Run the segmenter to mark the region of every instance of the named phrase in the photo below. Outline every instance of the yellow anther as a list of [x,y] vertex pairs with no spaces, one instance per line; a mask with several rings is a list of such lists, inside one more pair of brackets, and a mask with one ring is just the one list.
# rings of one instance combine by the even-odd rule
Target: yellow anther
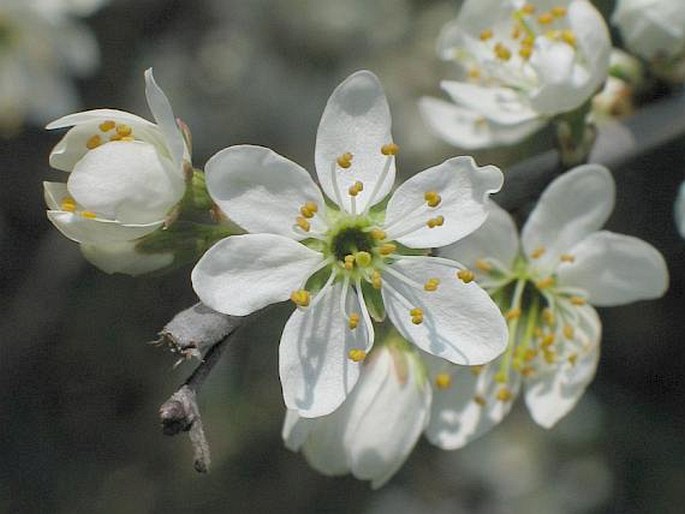
[[451,386],[452,382],[452,378],[451,378],[450,374],[444,372],[436,375],[435,380],[435,384],[437,388],[443,390],[447,389]]
[[499,371],[499,372],[495,374],[494,378],[495,382],[502,384],[507,382],[508,376],[506,371]]
[[356,256],[349,254],[344,257],[344,261],[343,265],[344,267],[347,271],[351,271],[354,267],[355,261],[355,257]]
[[429,219],[426,224],[429,228],[433,228],[441,226],[444,224],[444,216],[440,215],[437,216],[437,217]]
[[533,376],[535,372],[534,368],[530,366],[524,366],[520,371],[521,375],[522,375],[527,378]]
[[534,326],[533,332],[535,336],[535,337],[539,338],[543,337],[543,332],[541,328],[537,326],[535,328]]
[[76,203],[73,198],[70,197],[66,197],[61,201],[60,206],[61,210],[74,213],[76,209]]
[[86,147],[90,150],[94,149],[102,144],[102,139],[99,135],[95,134],[86,141]]
[[529,59],[531,57],[533,49],[531,46],[526,45],[522,45],[519,50],[519,56],[525,60]]
[[411,322],[417,325],[422,323],[423,321],[423,310],[420,308],[414,308],[410,310]]
[[116,132],[119,136],[123,137],[130,136],[133,132],[131,127],[128,125],[121,123],[123,124],[117,124],[116,127]]
[[522,32],[520,24],[516,23],[513,27],[512,29],[511,36],[513,39],[517,39],[521,36]]
[[363,267],[368,267],[372,262],[372,258],[371,254],[365,251],[360,251],[355,254],[355,260],[358,266]]
[[496,395],[496,399],[500,401],[505,402],[509,401],[513,398],[513,394],[510,389],[506,388],[501,388],[497,391]]
[[386,232],[378,228],[373,228],[370,232],[372,239],[380,241],[386,239],[387,235]]
[[535,349],[530,349],[530,348],[525,350],[523,354],[523,358],[526,362],[530,362],[531,361],[536,357],[538,353]]
[[307,307],[310,302],[310,294],[307,290],[298,290],[291,293],[290,298],[292,302],[301,307]]
[[391,243],[383,243],[379,248],[379,253],[384,256],[385,256],[389,255],[393,253],[397,250],[397,246],[395,244]]
[[574,335],[574,328],[571,324],[566,324],[563,328],[563,333],[565,338],[568,339],[573,339]]
[[351,349],[348,353],[348,358],[354,362],[359,362],[363,361],[366,357],[366,355],[367,355],[365,351],[360,349]]
[[511,309],[505,313],[505,319],[508,320],[513,320],[519,318],[521,315],[521,309],[519,308],[515,308]]
[[577,362],[578,356],[576,353],[571,353],[567,358],[568,362],[573,366],[575,366],[576,362]]
[[524,14],[528,14],[529,15],[534,13],[536,9],[534,5],[527,3],[522,6],[521,10]]
[[560,6],[556,6],[551,9],[551,14],[555,17],[559,18],[563,17],[567,14],[567,10],[566,7]]
[[424,198],[426,202],[429,207],[437,207],[441,202],[441,197],[437,192],[433,191],[428,191],[424,194]]
[[538,16],[537,20],[539,24],[544,25],[550,24],[554,21],[554,17],[551,13],[547,12],[548,13],[542,13],[542,14]]
[[345,152],[340,156],[336,159],[337,164],[342,168],[346,169],[350,167],[352,164],[353,154],[349,152]]
[[525,46],[534,47],[535,37],[531,35],[526,35],[522,40],[520,45]]
[[546,251],[545,247],[541,246],[540,246],[536,248],[530,253],[531,258],[536,259],[540,258],[545,252]]
[[134,137],[130,136],[124,136],[120,137],[119,141],[127,142],[131,142],[135,140]]
[[580,296],[572,296],[570,297],[570,301],[573,305],[580,306],[584,305],[587,303],[586,299]]
[[555,317],[554,313],[551,309],[547,308],[544,308],[542,312],[542,318],[545,323],[550,326],[554,325],[555,323]]
[[539,289],[545,289],[551,287],[555,284],[555,280],[553,276],[549,276],[535,282],[535,286]]
[[306,218],[312,218],[318,210],[316,203],[309,201],[308,200],[300,209],[300,213]]
[[473,399],[475,403],[482,407],[483,407],[486,405],[486,401],[484,397],[480,395],[476,395]]
[[311,225],[309,221],[304,217],[300,216],[299,215],[296,219],[296,225],[302,229],[303,231],[308,232],[310,231]]
[[497,58],[503,61],[508,61],[511,57],[511,50],[505,45],[499,42],[494,46],[494,53]]
[[549,30],[545,33],[545,37],[553,41],[558,41],[562,38],[562,34],[560,30]]
[[111,120],[105,120],[105,121],[99,124],[99,130],[103,132],[107,132],[112,129],[116,126],[115,122]]
[[357,328],[358,324],[359,324],[360,316],[358,313],[350,313],[348,321],[348,325],[349,329],[353,330]]
[[469,283],[473,281],[475,277],[473,272],[467,269],[462,269],[464,270],[459,270],[456,274],[457,278],[461,280],[465,283]]
[[381,153],[384,155],[388,156],[392,156],[396,155],[399,151],[399,147],[397,144],[393,143],[389,143],[384,145],[381,147]]
[[543,352],[544,359],[546,363],[551,364],[555,362],[556,358],[556,354],[555,352],[550,350],[547,350]]
[[379,290],[377,289],[381,289],[382,281],[381,275],[379,271],[376,270],[375,269],[371,275],[371,283],[373,288]]
[[363,183],[360,181],[356,181],[353,185],[349,187],[348,192],[350,196],[355,197],[363,190]]
[[481,75],[480,69],[473,67],[475,68],[470,68],[468,72],[468,78],[475,80],[480,79]]
[[555,335],[552,333],[547,333],[542,339],[541,343],[540,343],[542,348],[545,349],[549,348],[555,341]]
[[480,375],[483,371],[484,370],[484,366],[482,365],[478,365],[474,366],[470,366],[469,368],[472,374],[476,376]]
[[569,254],[562,254],[560,257],[561,262],[568,263],[572,263],[575,261],[575,257],[573,255]]
[[424,285],[424,290],[429,292],[433,292],[437,290],[440,283],[440,280],[436,278],[429,278]]
[[490,263],[483,259],[477,259],[475,262],[475,267],[479,270],[485,273],[492,271],[492,266]]
[[573,31],[569,29],[567,29],[562,31],[561,36],[561,40],[565,42],[571,46],[574,47],[576,46],[576,37]]
[[493,30],[491,29],[484,29],[480,34],[480,40],[484,42],[490,40],[493,36]]
[[80,214],[83,218],[89,219],[93,219],[97,218],[97,214],[91,211],[83,210],[85,211],[81,211]]
[[312,201],[306,201],[304,205],[307,209],[313,213],[319,212],[318,211],[318,207],[316,203]]

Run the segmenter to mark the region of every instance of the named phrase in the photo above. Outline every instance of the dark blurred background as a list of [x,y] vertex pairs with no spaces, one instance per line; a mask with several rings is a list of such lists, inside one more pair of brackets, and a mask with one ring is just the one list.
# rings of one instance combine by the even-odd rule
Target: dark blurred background
[[[401,471],[379,492],[352,478],[326,479],[310,469],[302,457],[283,448],[280,436],[283,408],[277,370],[277,344],[290,307],[278,306],[234,341],[199,395],[200,406],[213,455],[213,470],[204,477],[192,470],[192,447],[185,436],[163,437],[157,417],[158,407],[193,369],[194,361],[173,368],[175,357],[163,349],[146,344],[175,313],[195,302],[186,267],[164,277],[140,278],[104,274],[85,262],[76,245],[60,236],[45,218],[41,181],[63,179],[62,173],[48,168],[47,156],[60,136],[30,122],[1,137],[0,161],[3,185],[0,189],[1,284],[0,359],[0,512],[15,513],[260,513],[264,512],[303,513],[680,513],[685,503],[685,315],[684,309],[685,243],[674,228],[673,207],[677,188],[685,177],[685,136],[655,150],[614,171],[618,192],[617,207],[607,228],[646,239],[664,253],[671,271],[671,287],[664,299],[600,311],[604,324],[603,353],[598,375],[577,408],[551,432],[537,427],[520,404],[498,429],[459,452],[443,452],[421,441]],[[459,2],[440,0],[168,0],[112,0],[83,21],[100,43],[100,66],[93,74],[74,83],[83,108],[113,107],[150,117],[143,96],[143,70],[151,66],[179,115],[193,130],[194,164],[200,168],[211,154],[228,145],[248,142],[268,146],[312,170],[316,126],[330,91],[350,72],[367,67],[380,77],[392,106],[394,139],[402,146],[398,168],[407,176],[458,153],[429,134],[419,119],[415,101],[422,94],[439,95],[438,81],[451,73],[434,55],[435,38],[442,24],[456,14]],[[477,153],[478,162],[509,166],[525,154],[547,148],[550,139],[544,134],[520,148]],[[612,2],[602,2],[603,12],[610,12]]]

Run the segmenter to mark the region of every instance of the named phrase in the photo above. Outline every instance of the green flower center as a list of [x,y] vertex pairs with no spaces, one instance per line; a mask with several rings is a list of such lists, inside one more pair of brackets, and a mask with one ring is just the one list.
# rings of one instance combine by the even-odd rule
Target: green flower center
[[365,252],[371,254],[377,245],[375,240],[371,236],[369,232],[363,230],[361,225],[351,225],[342,227],[332,235],[329,247],[330,254],[334,256],[337,261],[344,261],[347,255],[354,255],[360,252]]

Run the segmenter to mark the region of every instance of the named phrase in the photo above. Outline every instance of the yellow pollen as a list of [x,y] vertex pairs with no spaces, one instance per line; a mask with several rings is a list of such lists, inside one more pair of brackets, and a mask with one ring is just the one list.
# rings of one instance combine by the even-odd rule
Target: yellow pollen
[[307,307],[310,302],[310,293],[306,290],[299,290],[292,292],[290,298],[292,302],[301,307]]
[[107,132],[112,129],[116,126],[115,122],[111,120],[107,120],[99,124],[99,130],[103,132]]
[[561,40],[573,47],[575,47],[576,43],[576,37],[573,31],[569,29],[567,29],[562,31],[561,36]]
[[486,273],[492,271],[492,265],[485,260],[483,259],[477,259],[475,262],[475,267],[479,270]]
[[436,374],[435,380],[435,384],[437,388],[443,390],[447,389],[451,386],[452,382],[451,376],[447,373],[443,373]]
[[379,249],[379,253],[384,256],[390,255],[396,251],[397,247],[395,244],[391,243],[385,243],[381,245]]
[[577,362],[578,356],[576,353],[571,353],[567,358],[568,362],[573,366],[575,366],[576,362]]
[[423,310],[420,308],[414,308],[412,309],[411,309],[409,313],[410,313],[412,323],[416,324],[417,325],[422,323],[423,321]]
[[355,260],[359,267],[367,267],[371,264],[372,260],[372,258],[371,254],[365,251],[360,251],[355,254]]
[[502,388],[497,391],[496,395],[496,399],[503,402],[506,402],[511,400],[513,396],[513,394],[510,389],[506,388]]
[[524,353],[523,357],[526,362],[530,362],[531,361],[536,357],[538,352],[536,350],[532,349],[526,349]]
[[587,303],[585,298],[578,296],[572,296],[570,297],[570,301],[573,305],[580,306],[584,305]]
[[565,7],[561,6],[556,6],[551,9],[551,14],[555,17],[559,18],[563,17],[567,14],[567,10]]
[[348,358],[354,362],[359,362],[363,361],[366,357],[366,353],[364,350],[358,349],[351,349],[348,353]]
[[534,5],[527,3],[522,6],[521,10],[524,14],[528,14],[529,15],[534,13],[536,9]]
[[507,382],[507,373],[504,371],[499,371],[494,377],[495,382],[500,383],[502,384]]
[[533,332],[535,336],[535,337],[540,338],[543,336],[543,332],[541,328],[536,326],[536,328],[535,326]]
[[392,156],[396,155],[399,151],[399,147],[397,144],[393,143],[389,143],[384,145],[381,147],[381,153],[384,155],[388,156]]
[[573,255],[569,254],[562,254],[560,257],[561,262],[569,263],[573,263],[575,261],[575,257]]
[[123,136],[118,140],[120,141],[127,142],[131,142],[135,140],[132,136]]
[[486,405],[486,401],[484,397],[480,395],[476,395],[473,399],[475,403],[482,407],[483,407]]
[[343,265],[344,267],[347,271],[351,271],[354,267],[355,260],[355,256],[350,254],[349,254],[344,257],[344,261]]
[[530,377],[535,374],[534,373],[535,371],[533,367],[529,366],[526,366],[522,368],[520,372],[524,377]]
[[85,210],[86,211],[81,211],[80,214],[83,218],[89,219],[93,219],[97,218],[97,216],[94,212]]
[[544,360],[549,364],[553,364],[555,361],[556,356],[555,352],[550,350],[547,350],[543,352]]
[[505,319],[508,320],[513,320],[519,318],[521,314],[521,309],[519,308],[515,308],[511,309],[505,313]]
[[480,78],[481,74],[480,70],[477,68],[470,68],[468,72],[468,78],[476,80]]
[[487,41],[493,37],[493,30],[491,29],[484,29],[480,34],[480,40],[484,42]]
[[102,144],[102,140],[100,136],[96,134],[95,134],[87,140],[86,145],[86,147],[90,150],[94,149]]
[[360,181],[356,181],[353,185],[349,187],[348,192],[350,196],[355,197],[363,190],[363,183]]
[[372,239],[380,241],[386,239],[387,235],[386,232],[378,228],[373,228],[370,232]]
[[349,168],[352,164],[353,154],[349,152],[345,152],[340,156],[336,159],[337,164],[342,168],[345,169]]
[[483,371],[484,370],[484,366],[482,365],[478,365],[474,366],[470,366],[469,368],[472,374],[476,376],[480,375]]
[[298,216],[296,219],[296,225],[302,229],[303,231],[308,232],[310,231],[311,225],[309,221],[304,217]]
[[382,281],[380,272],[376,271],[375,269],[371,276],[371,280],[372,286],[375,289],[381,289]]
[[551,333],[549,333],[544,336],[541,342],[541,345],[543,349],[547,349],[548,348],[554,343],[555,339],[555,335]]
[[459,270],[456,275],[458,279],[462,280],[465,283],[469,283],[473,281],[474,279],[474,273],[471,271],[467,269],[462,269],[464,270]]
[[440,215],[437,216],[437,217],[429,219],[426,224],[429,228],[433,228],[441,226],[444,224],[444,216]]
[[424,290],[429,292],[433,292],[437,290],[440,282],[440,280],[436,278],[429,278],[424,285]]
[[519,50],[519,53],[518,51],[520,57],[526,60],[530,58],[533,50],[531,46],[526,45],[522,45]]
[[550,309],[549,308],[545,308],[542,312],[542,317],[544,322],[548,325],[554,325],[555,321],[555,317],[554,312]]
[[539,289],[545,289],[550,287],[554,285],[555,281],[555,279],[551,276],[549,276],[535,282],[535,286]]
[[518,39],[521,35],[521,27],[517,22],[513,27],[512,29],[511,36],[514,39]]
[[360,317],[361,316],[357,313],[351,313],[348,320],[348,327],[352,330],[356,329],[359,323]]
[[61,202],[60,206],[61,210],[74,213],[76,209],[76,204],[73,198],[69,197],[65,197]]
[[526,35],[522,40],[520,45],[525,46],[533,47],[535,40],[534,36],[530,35]]
[[499,42],[494,46],[494,53],[497,58],[503,61],[508,61],[511,57],[511,50],[505,45]]
[[437,207],[441,202],[441,197],[437,192],[433,191],[428,191],[424,194],[424,198],[429,207]]
[[536,248],[531,252],[531,258],[536,259],[540,258],[545,252],[545,247],[541,246]]
[[123,124],[117,124],[116,127],[116,134],[122,137],[130,136],[132,133],[132,129],[129,125]]
[[550,13],[544,13],[540,15],[539,15],[537,19],[538,23],[542,25],[546,25],[552,23],[554,20],[554,16]]
[[312,218],[318,210],[316,203],[309,201],[304,204],[300,209],[300,213],[306,218]]
[[571,324],[566,324],[563,329],[563,333],[566,339],[573,339],[574,335],[574,328]]

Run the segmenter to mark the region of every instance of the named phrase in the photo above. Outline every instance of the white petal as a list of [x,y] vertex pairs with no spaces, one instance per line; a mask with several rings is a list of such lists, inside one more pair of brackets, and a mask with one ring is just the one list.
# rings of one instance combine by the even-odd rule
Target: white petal
[[426,430],[426,436],[431,443],[443,449],[450,450],[461,448],[486,433],[502,421],[511,410],[520,388],[521,381],[518,373],[511,373],[509,382],[505,385],[512,395],[510,401],[497,400],[497,392],[504,386],[493,380],[499,371],[502,357],[496,360],[477,371],[471,368],[440,363],[440,359],[428,356],[426,360],[430,363],[431,372],[430,376],[433,381],[438,373],[448,373],[452,380],[448,388],[442,389],[436,387],[434,391],[430,422]]
[[458,104],[473,109],[489,120],[504,125],[516,125],[536,119],[540,116],[527,104],[524,97],[510,88],[492,87],[486,87],[464,82],[450,81],[443,81],[440,86]]
[[646,242],[638,238],[606,231],[602,231],[591,234],[571,249],[569,253],[574,257],[574,262],[562,262],[558,269],[559,284],[582,288],[588,293],[588,301],[595,306],[611,306],[629,303],[636,301],[657,298],[664,294],[668,286],[668,270],[665,260],[658,250]]
[[303,418],[298,415],[296,410],[287,409],[282,429],[282,436],[285,446],[292,451],[298,451],[306,441],[313,428],[315,427],[318,420],[314,418]]
[[[391,197],[387,207],[385,225],[388,236],[411,248],[425,248],[442,246],[455,242],[477,229],[486,220],[489,195],[499,190],[503,182],[502,172],[494,166],[478,167],[472,157],[456,157],[421,172],[400,185]],[[424,195],[430,191],[438,193],[441,197],[441,202],[435,207],[428,207]],[[430,229],[426,224],[428,220],[443,215],[444,224]]]
[[525,387],[525,401],[531,415],[537,424],[546,428],[550,428],[573,409],[594,377],[599,359],[599,344],[601,336],[601,323],[595,310],[591,306],[587,305],[580,308],[579,322],[574,328],[574,341],[565,343],[577,348],[575,359],[573,363],[566,359],[547,371],[543,371],[528,378]]
[[326,210],[322,194],[305,169],[265,147],[245,145],[228,147],[214,155],[205,166],[207,188],[211,197],[230,219],[248,231],[253,233],[264,232],[278,234],[299,240],[310,236],[295,224],[297,217],[301,216],[300,209],[306,202],[314,202],[318,208],[318,212],[310,221],[312,229],[316,232],[325,231],[325,222],[321,218]]
[[348,287],[345,307],[348,313],[341,312],[342,283],[337,283],[320,293],[324,296],[315,299],[309,307],[296,310],[289,319],[282,334],[279,352],[279,369],[285,402],[288,409],[296,409],[301,417],[316,417],[328,414],[339,407],[357,382],[362,364],[348,358],[349,351],[355,349],[368,351],[373,343],[373,333],[368,333],[366,323],[360,323],[354,330],[348,327],[348,317],[352,312],[361,313],[357,295]]
[[134,241],[125,242],[98,245],[88,244],[81,244],[81,250],[84,257],[99,269],[107,273],[119,273],[135,276],[156,271],[171,265],[175,259],[172,252],[156,253],[142,253],[136,250]]
[[185,184],[182,178],[173,172],[169,162],[164,160],[157,152],[154,146],[140,141],[122,142],[108,143],[91,150],[76,164],[69,177],[68,188],[74,199],[86,209],[123,223],[147,223],[162,220],[168,212],[183,196]]
[[[356,198],[359,208],[363,209],[371,199],[370,195],[381,178],[381,174],[388,158],[381,153],[381,146],[392,142],[390,112],[384,92],[378,78],[370,71],[360,71],[351,75],[336,88],[329,99],[322,116],[317,133],[315,160],[317,175],[322,188],[328,197],[337,202],[331,167],[338,157],[347,152],[353,153],[352,166],[347,169],[336,168],[337,180],[342,198],[343,208],[350,213],[351,205],[348,189],[356,181],[361,181],[365,187]],[[378,191],[373,200],[374,204],[383,199],[390,190],[394,182],[395,172],[395,165],[392,158],[388,172],[378,186]]]
[[134,240],[154,231],[162,225],[163,221],[146,224],[123,224],[110,220],[98,218],[87,218],[77,213],[54,210],[48,210],[47,215],[50,220],[63,235],[72,240],[81,243],[106,244]]
[[[576,40],[579,50],[587,63],[590,79],[586,89],[591,93],[595,92],[604,81],[608,74],[612,50],[611,37],[603,15],[589,2],[581,2],[573,1],[568,8],[568,19],[570,27],[576,36]],[[681,18],[685,24],[685,17]]]
[[601,165],[590,164],[577,167],[554,180],[543,193],[536,206],[531,213],[522,230],[522,244],[525,254],[529,255],[539,248],[544,248],[544,254],[535,261],[535,265],[549,270],[554,269],[559,261],[560,256],[585,237],[603,226],[613,209],[615,197],[615,187],[613,179],[609,171]]
[[554,42],[545,37],[537,37],[535,45],[535,49],[529,63],[536,71],[541,82],[541,87],[531,95],[531,105],[537,112],[552,115],[570,110],[580,105],[587,97],[583,98],[584,92],[574,90],[573,75],[574,69],[575,51],[571,46],[563,42]]
[[425,122],[434,133],[447,142],[459,148],[472,150],[514,144],[519,142],[534,132],[540,129],[546,124],[546,120],[534,119],[517,124],[504,125],[495,123],[482,116],[477,111],[435,98],[424,97],[419,100],[419,109]]
[[[386,310],[394,325],[403,336],[427,352],[455,363],[473,365],[489,362],[503,352],[507,343],[507,328],[499,309],[486,293],[474,282],[465,284],[455,276],[456,269],[427,257],[401,260],[389,266],[390,270],[405,276],[419,286],[413,287],[399,280],[386,269],[382,274],[383,283],[381,292]],[[423,323],[413,324],[409,310],[417,307],[423,310]],[[440,282],[437,291],[427,292],[421,287],[430,278],[437,278]],[[403,298],[398,298],[397,293]]]
[[208,250],[193,269],[191,277],[194,289],[201,301],[216,311],[235,316],[244,316],[273,303],[287,300],[293,291],[301,288],[306,280],[323,259],[322,255],[290,239],[281,236],[266,234],[249,234],[238,236],[232,236],[220,241]]
[[145,81],[146,83],[145,92],[148,104],[161,132],[165,137],[173,163],[180,164],[186,152],[184,140],[180,130],[179,129],[172,108],[168,99],[155,80],[151,68],[145,70]]
[[43,182],[44,190],[44,198],[47,205],[50,210],[61,210],[61,203],[69,194],[65,183],[57,182],[49,182]]
[[[354,476],[360,479],[371,480],[373,489],[382,486],[399,469],[410,453],[428,422],[431,400],[431,388],[425,377],[425,371],[417,356],[409,353],[383,347],[365,369],[359,384],[351,395],[347,425],[344,436],[344,444],[347,450],[348,463]],[[382,379],[382,386],[377,386]]]
[[485,222],[476,230],[461,240],[440,249],[439,254],[444,257],[453,259],[474,270],[476,261],[485,258],[495,259],[508,269],[512,269],[516,257],[519,251],[519,241],[517,228],[511,216],[503,209],[491,201],[488,206],[488,216]]

